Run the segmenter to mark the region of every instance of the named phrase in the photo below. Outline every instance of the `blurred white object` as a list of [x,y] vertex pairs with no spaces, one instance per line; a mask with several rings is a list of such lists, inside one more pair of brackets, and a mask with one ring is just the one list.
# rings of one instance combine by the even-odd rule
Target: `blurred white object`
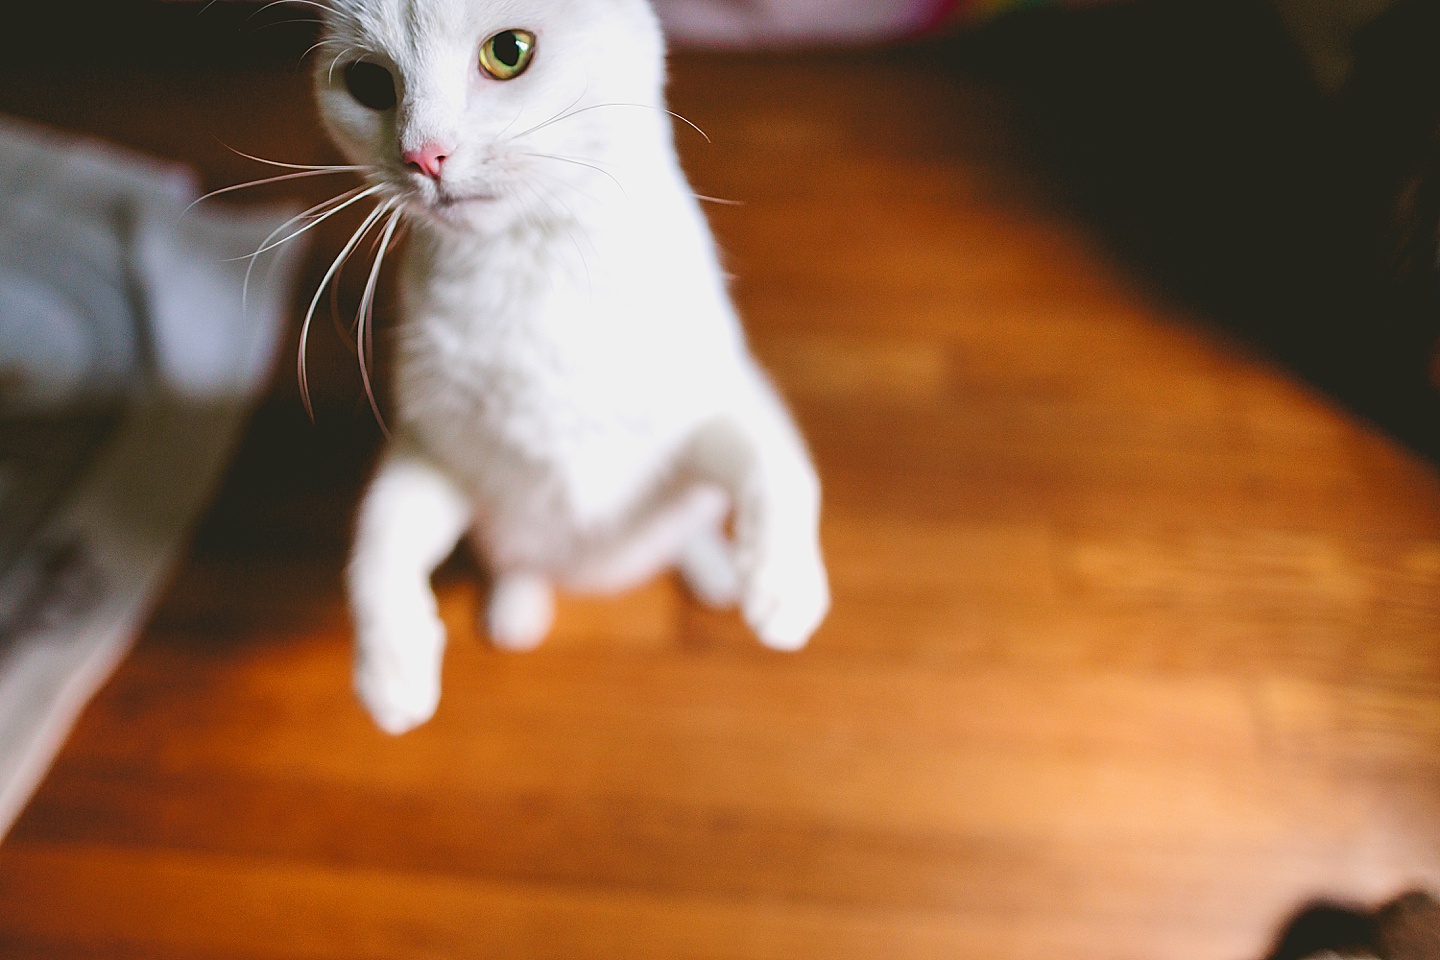
[[843,4],[828,0],[655,0],[655,7],[672,42],[703,47],[777,47],[876,42],[911,36],[934,24],[946,5],[942,0],[849,0]]
[[188,170],[0,118],[0,838],[4,835],[43,775],[79,712],[125,653],[218,479],[271,364],[299,251],[286,244],[278,259],[255,270],[245,306],[240,295],[249,255],[292,209],[236,210],[202,205],[186,210],[200,190]]
[[253,252],[275,221],[276,209],[239,214],[202,206],[186,211],[200,190],[189,170],[0,119],[0,402],[9,408],[31,404],[45,406],[126,394],[148,383],[195,396],[244,392],[270,354],[274,332],[274,284],[256,284],[253,316],[243,318],[238,290],[246,262],[220,262]]

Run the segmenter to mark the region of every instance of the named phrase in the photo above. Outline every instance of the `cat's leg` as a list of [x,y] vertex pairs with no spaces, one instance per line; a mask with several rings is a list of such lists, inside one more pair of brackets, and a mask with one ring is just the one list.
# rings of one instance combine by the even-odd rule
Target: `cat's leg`
[[547,580],[534,574],[520,572],[496,573],[484,615],[484,626],[493,644],[502,649],[519,652],[528,651],[537,647],[553,626],[555,607],[553,588]]
[[678,560],[678,567],[687,586],[695,597],[707,606],[719,609],[729,609],[739,601],[741,586],[733,549],[720,524],[716,523],[701,529],[683,545]]
[[447,477],[413,451],[393,446],[385,455],[360,504],[355,542],[347,573],[349,598],[356,631],[355,683],[358,694],[376,722],[384,731],[399,734],[429,720],[438,705],[444,632],[429,579],[436,567],[449,555],[468,525],[474,508]]
[[792,650],[803,647],[829,609],[829,588],[819,543],[820,485],[802,441],[781,401],[757,371],[731,411],[706,423],[694,435],[682,465],[727,490],[734,506],[735,558],[742,614],[762,642],[775,649]]

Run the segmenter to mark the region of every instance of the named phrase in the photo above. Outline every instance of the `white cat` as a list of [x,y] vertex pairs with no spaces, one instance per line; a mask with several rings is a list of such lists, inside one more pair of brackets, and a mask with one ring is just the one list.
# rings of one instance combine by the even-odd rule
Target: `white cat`
[[[404,252],[392,439],[360,507],[347,584],[357,633],[356,685],[379,726],[397,733],[429,720],[438,704],[444,635],[428,577],[468,530],[494,577],[485,624],[495,644],[519,651],[543,640],[553,619],[552,583],[578,591],[620,591],[675,565],[702,600],[739,607],[764,644],[783,651],[802,647],[828,611],[829,593],[818,537],[819,484],[798,431],[744,344],[706,223],[678,163],[663,97],[664,51],[660,29],[647,0],[329,0],[314,82],[329,134],[376,188],[385,242],[401,216],[412,228]],[[733,542],[724,531],[733,510]]]

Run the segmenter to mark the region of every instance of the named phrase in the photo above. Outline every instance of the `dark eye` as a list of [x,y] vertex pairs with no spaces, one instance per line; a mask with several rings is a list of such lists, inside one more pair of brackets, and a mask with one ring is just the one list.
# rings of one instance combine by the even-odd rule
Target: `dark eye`
[[533,56],[536,38],[532,32],[517,27],[500,32],[489,38],[481,47],[479,57],[480,66],[488,74],[498,80],[509,80],[521,75],[529,65]]
[[345,67],[344,78],[348,91],[361,104],[373,110],[382,111],[394,107],[396,103],[396,92],[392,76],[386,68],[378,64],[365,61],[356,61]]

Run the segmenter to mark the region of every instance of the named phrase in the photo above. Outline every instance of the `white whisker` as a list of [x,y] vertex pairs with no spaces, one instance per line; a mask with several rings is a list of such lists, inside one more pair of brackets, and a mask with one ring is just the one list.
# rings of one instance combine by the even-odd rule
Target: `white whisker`
[[[316,213],[331,205],[349,198],[364,188],[357,187],[317,204],[285,221],[269,233],[260,244],[260,248],[265,248],[275,237],[303,219]],[[247,266],[242,289],[242,311],[248,310],[248,290],[254,269],[263,250],[258,248],[250,257],[250,262]]]
[[351,47],[342,47],[341,51],[334,57],[327,70],[327,82],[333,82],[334,78],[334,70],[341,60],[351,51]]
[[212,191],[203,195],[195,200],[182,211],[182,215],[203,201],[222,195],[248,188],[308,177],[318,176],[348,171],[344,168],[338,169],[315,169],[285,174],[229,186]]
[[[268,242],[251,254],[230,259],[235,260],[252,259],[292,240],[357,202],[384,190],[384,185],[375,185],[367,188],[354,188],[361,191],[334,207],[320,214],[304,226],[280,240]],[[332,203],[340,198],[334,198],[325,204]],[[326,205],[320,203],[319,208]]]
[[[339,288],[341,278],[350,258],[354,256],[354,250],[342,260],[335,279],[330,288],[330,304],[332,316],[332,323],[341,340],[351,352],[359,356],[358,344],[351,344],[351,338],[356,336],[358,325],[358,315],[356,323],[348,326],[340,321]],[[371,244],[369,255],[375,256],[380,246],[381,236],[377,234]]]
[[368,214],[327,270],[308,307],[301,326],[297,362],[297,375],[302,401],[308,415],[313,421],[314,413],[310,398],[306,368],[306,349],[309,331],[316,308],[325,291],[345,260],[377,221],[397,203],[399,199],[391,199],[383,202]]
[[272,0],[272,2],[267,3],[257,9],[247,18],[247,22],[267,10],[273,7],[292,3],[316,8],[328,13],[332,12],[329,5],[311,0]]
[[570,116],[573,109],[584,97],[588,90],[588,81],[586,87],[572,103],[550,118],[536,125],[510,137],[509,140],[517,140]]
[[589,168],[609,178],[629,200],[628,193],[620,180],[595,162],[552,154],[536,153],[526,153],[521,155],[569,163]]
[[[342,42],[333,38],[322,38],[304,51],[297,60],[302,61],[313,52],[327,45],[336,45],[345,46]],[[297,61],[297,70],[300,64]]]
[[255,28],[256,33],[266,29],[284,26],[289,26],[297,24],[312,24],[324,27],[324,22],[320,20],[311,18],[298,18],[294,19],[278,20],[263,24]]
[[566,112],[520,134],[511,139],[519,138],[562,120],[568,119],[591,110],[609,107],[629,107],[654,110],[668,115],[682,122],[697,132],[708,143],[714,143],[706,132],[687,118],[671,110],[651,104],[619,102],[607,102],[588,106],[572,110],[568,108]]
[[389,432],[378,406],[368,368],[367,355],[373,358],[373,310],[375,293],[383,261],[402,213],[398,207],[391,214],[383,230],[368,279],[362,295],[360,308],[357,314],[356,342],[359,367],[365,394],[382,433],[388,438]]
[[519,119],[523,115],[524,111],[523,106],[505,127],[495,135],[494,140],[497,142],[505,142],[505,135],[509,130]]
[[247,159],[267,165],[293,170],[314,171],[359,171],[371,169],[368,165],[301,164],[290,163],[271,160],[249,154],[230,146],[221,141],[221,145],[232,152]]

